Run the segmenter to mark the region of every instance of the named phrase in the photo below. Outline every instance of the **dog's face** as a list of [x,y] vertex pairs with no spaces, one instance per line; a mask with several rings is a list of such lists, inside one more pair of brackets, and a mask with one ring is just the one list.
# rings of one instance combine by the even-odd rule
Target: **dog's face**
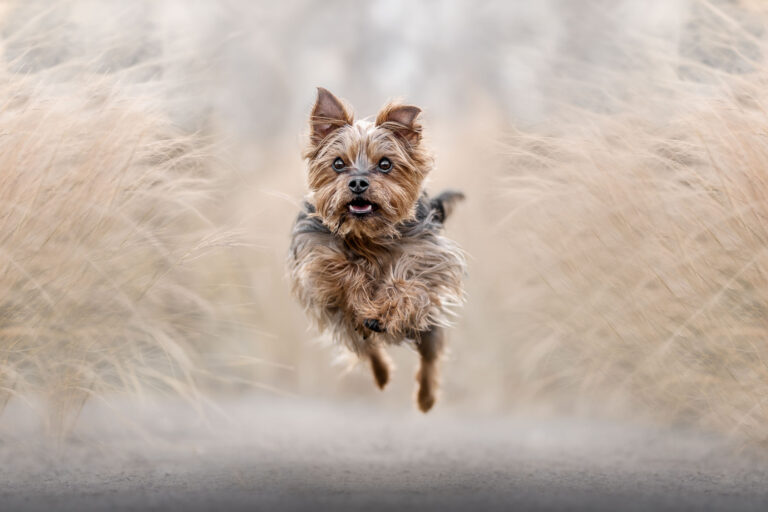
[[395,224],[413,218],[424,179],[431,166],[431,158],[421,146],[421,126],[416,122],[421,109],[413,106],[394,104],[387,105],[379,112],[375,121],[354,121],[351,113],[338,98],[325,89],[318,88],[318,95],[310,119],[310,146],[305,154],[309,168],[308,182],[317,214],[325,225],[335,233],[344,237],[372,238],[396,235]]

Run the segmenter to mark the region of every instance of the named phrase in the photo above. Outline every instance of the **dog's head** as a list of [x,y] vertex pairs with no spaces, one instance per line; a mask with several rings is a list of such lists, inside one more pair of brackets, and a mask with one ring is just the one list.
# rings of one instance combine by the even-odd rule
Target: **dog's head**
[[397,223],[413,218],[424,180],[431,167],[431,157],[422,147],[421,127],[417,120],[421,111],[418,107],[391,103],[382,108],[374,122],[363,120],[355,122],[352,113],[339,99],[323,88],[318,88],[318,95],[310,117],[310,138],[309,147],[305,154],[309,165],[308,183],[317,214],[325,225],[342,237],[375,238],[395,235]]

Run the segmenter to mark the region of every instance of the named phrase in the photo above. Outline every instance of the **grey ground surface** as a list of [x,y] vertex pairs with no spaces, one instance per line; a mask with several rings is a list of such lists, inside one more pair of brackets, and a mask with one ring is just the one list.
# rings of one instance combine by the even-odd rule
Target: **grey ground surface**
[[[222,408],[229,418],[210,413],[206,422],[175,403],[141,410],[128,407],[86,409],[76,438],[55,448],[10,410],[6,412],[0,449],[0,511],[23,510],[313,510],[768,510],[768,462],[753,453],[736,453],[721,440],[707,436],[591,420],[481,417],[436,409],[431,415],[385,411],[358,405],[321,404],[293,399],[274,400],[254,399],[228,403]],[[126,429],[129,424],[142,425],[139,429]]]

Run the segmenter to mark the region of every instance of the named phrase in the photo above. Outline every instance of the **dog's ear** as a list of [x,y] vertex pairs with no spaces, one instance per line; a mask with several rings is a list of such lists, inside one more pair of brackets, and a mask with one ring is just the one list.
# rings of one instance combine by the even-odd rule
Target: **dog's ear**
[[418,117],[421,112],[420,108],[415,106],[395,104],[387,104],[379,113],[376,120],[376,125],[392,130],[397,135],[401,137],[411,145],[417,145],[421,138],[421,126],[417,121]]
[[310,118],[310,136],[313,144],[317,145],[330,134],[343,126],[352,124],[353,118],[346,108],[343,103],[330,92],[322,87],[317,87],[317,97]]

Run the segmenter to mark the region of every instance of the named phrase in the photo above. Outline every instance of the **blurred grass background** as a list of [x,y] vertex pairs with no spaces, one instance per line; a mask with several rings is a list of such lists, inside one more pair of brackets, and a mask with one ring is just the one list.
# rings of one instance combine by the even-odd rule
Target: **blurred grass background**
[[[289,294],[283,270],[289,231],[304,192],[304,166],[299,157],[315,86],[323,86],[352,103],[358,116],[371,116],[388,99],[399,96],[423,108],[427,135],[438,159],[428,189],[459,188],[468,194],[447,229],[469,254],[468,302],[450,335],[441,406],[465,412],[518,410],[616,414],[698,426],[765,441],[766,331],[764,179],[766,122],[764,104],[765,9],[760,2],[717,0],[482,2],[355,2],[133,1],[2,2],[2,70],[4,77],[2,129],[5,261],[0,383],[7,399],[31,402],[40,395],[67,411],[87,398],[174,392],[191,401],[253,390],[410,408],[416,359],[405,349],[393,349],[399,369],[385,394],[375,389],[365,368],[354,368],[313,332]],[[41,213],[35,224],[16,220],[21,210]],[[74,305],[45,301],[66,289]],[[67,386],[41,378],[63,372]],[[117,285],[96,275],[120,276]],[[52,246],[41,252],[40,237]],[[58,226],[65,216],[73,227]]]

